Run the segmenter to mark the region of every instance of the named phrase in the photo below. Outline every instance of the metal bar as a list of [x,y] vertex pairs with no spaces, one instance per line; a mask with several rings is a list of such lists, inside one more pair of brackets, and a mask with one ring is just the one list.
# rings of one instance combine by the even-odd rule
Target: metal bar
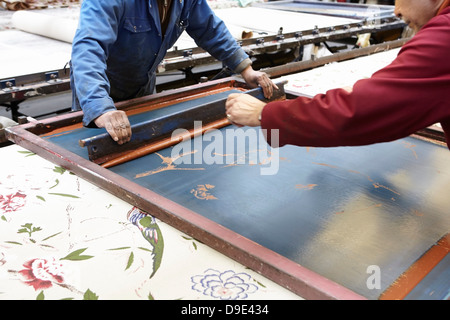
[[[309,30],[293,32],[284,34],[280,37],[277,35],[268,36],[244,40],[241,41],[241,45],[244,50],[252,56],[260,55],[269,52],[281,51],[290,48],[295,48],[306,44],[337,40],[347,38],[356,35],[366,33],[373,33],[377,32],[403,28],[406,24],[396,19],[390,19],[379,24],[367,24],[357,23],[338,26],[331,28],[317,28]],[[186,57],[179,50],[169,52],[161,64],[158,68],[159,73],[207,64],[218,61],[213,58],[201,48],[191,48],[192,54]]]
[[[369,23],[360,21],[348,24],[338,25],[331,27],[325,27],[294,31],[295,32],[282,33],[283,38],[279,38],[279,34],[275,35],[269,35],[240,40],[239,42],[244,49],[253,45],[260,45],[260,47],[269,46],[273,47],[273,42],[288,42],[294,40],[302,44],[311,43],[312,40],[316,40],[320,41],[325,37],[330,40],[344,37],[349,37],[355,34],[358,34],[388,30],[398,28],[402,28],[406,26],[406,24],[397,18],[393,17],[384,19],[378,23]],[[206,53],[206,51],[199,47],[194,47],[189,49],[177,50],[177,49],[166,52],[165,59],[171,59],[181,57],[185,57],[185,50],[190,52],[189,58],[197,54]],[[311,39],[307,36],[313,36]]]
[[[48,76],[51,74],[55,75],[57,79],[62,79],[69,78],[70,70],[69,68],[63,68],[65,69],[60,69],[51,71],[41,72],[31,74],[16,76],[12,78],[15,80],[15,86],[24,86],[44,81],[53,80],[56,78],[51,76],[51,80]],[[9,80],[7,79],[0,79],[0,82],[5,80]]]
[[[240,88],[247,89],[245,82],[237,77],[230,77],[211,81],[177,89],[173,89],[158,93],[115,103],[116,109],[134,112],[132,111],[149,105],[156,104],[167,103],[174,100],[186,98],[188,96],[202,95],[206,92],[212,92],[230,89],[231,88]],[[61,130],[61,128],[71,126],[79,128],[82,126],[83,111],[74,111],[66,114],[59,115],[49,118],[41,119],[36,123],[26,123],[27,120],[21,123],[25,129],[37,135],[42,135]]]
[[398,40],[387,42],[380,44],[374,45],[364,48],[352,50],[334,54],[330,56],[323,57],[313,60],[302,61],[291,63],[262,70],[272,77],[282,76],[306,70],[310,69],[330,63],[335,62],[343,61],[376,53],[389,50],[400,47],[406,43],[410,39],[401,39]]
[[101,164],[101,166],[105,168],[109,168],[144,156],[169,147],[174,145],[187,139],[191,139],[199,135],[201,135],[208,130],[217,129],[230,125],[230,123],[228,119],[225,118],[220,120],[215,121],[206,125],[202,125],[198,130],[195,128],[183,134],[172,136],[168,138],[156,141],[148,145],[143,146],[124,155],[110,160]]
[[104,162],[110,155],[133,150],[146,144],[153,140],[169,136],[172,131],[178,128],[190,129],[193,125],[194,119],[205,123],[217,120],[223,117],[225,112],[224,101],[220,100],[203,105],[198,106],[179,112],[175,112],[169,115],[132,125],[132,133],[131,140],[123,145],[119,145],[111,139],[109,134],[106,132],[96,136],[81,140],[79,143],[81,147],[86,147],[88,151],[89,159],[98,163]]
[[[119,145],[111,139],[109,134],[106,132],[96,136],[81,140],[79,143],[81,147],[87,147],[89,159],[99,164],[115,158],[119,155],[150,143],[155,140],[170,136],[173,130],[178,128],[191,129],[194,127],[194,121],[200,121],[204,124],[224,118],[225,112],[225,106],[226,98],[200,105],[197,105],[185,110],[177,111],[159,118],[149,120],[136,124],[132,126],[132,136],[130,141],[123,145]],[[285,97],[284,88],[284,82],[276,84],[280,90],[275,90],[271,100],[279,99]],[[268,101],[263,95],[262,88],[257,88],[244,92],[259,99]]]
[[1,90],[0,91],[0,103],[13,102],[18,101],[22,101],[26,99],[53,93],[56,93],[70,90],[70,79],[55,79],[53,80],[47,81],[30,85],[22,86],[15,86]]

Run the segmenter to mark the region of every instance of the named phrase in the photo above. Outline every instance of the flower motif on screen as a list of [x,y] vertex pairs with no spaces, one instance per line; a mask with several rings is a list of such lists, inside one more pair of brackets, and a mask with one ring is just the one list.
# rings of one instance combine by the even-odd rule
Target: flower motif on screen
[[192,289],[202,293],[207,296],[209,296],[223,300],[239,300],[248,298],[248,294],[256,292],[258,288],[255,284],[251,283],[252,278],[249,274],[243,273],[235,273],[234,271],[230,270],[223,272],[211,269],[207,269],[203,275],[197,275],[190,278],[193,284]]
[[210,191],[216,187],[213,185],[208,184],[205,184],[201,185],[196,185],[198,186],[190,191],[197,199],[204,200],[213,200],[218,199],[213,195],[212,195]]
[[4,212],[4,213],[16,211],[17,210],[25,205],[25,201],[26,195],[19,192],[14,193],[16,194],[11,194],[3,196],[4,195],[0,195],[0,210]]
[[26,268],[18,272],[25,278],[24,282],[30,286],[37,290],[47,289],[52,287],[53,283],[61,284],[64,280],[63,275],[63,268],[62,264],[53,258],[54,259],[34,259],[27,262],[23,265]]

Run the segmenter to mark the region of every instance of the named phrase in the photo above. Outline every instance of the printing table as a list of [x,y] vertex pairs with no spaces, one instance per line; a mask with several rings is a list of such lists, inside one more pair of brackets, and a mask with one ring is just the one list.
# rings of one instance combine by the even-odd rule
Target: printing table
[[[64,299],[141,300],[298,300],[302,298],[191,237],[158,219],[150,218],[151,227],[144,227],[139,222],[145,217],[137,208],[102,189],[17,145],[0,148],[1,166],[0,177],[0,300],[59,300]],[[208,286],[202,286],[199,280],[208,279],[222,279],[222,286],[233,284],[236,279],[242,282],[229,290],[213,290]],[[156,273],[151,277],[155,264],[161,256],[163,258]],[[158,230],[157,236],[149,231]],[[37,276],[33,277],[30,272],[35,272]]]
[[[223,126],[124,163],[107,168],[90,160],[88,150],[79,146],[79,141],[103,134],[102,129],[87,129],[80,125],[81,113],[74,113],[6,129],[10,140],[86,180],[129,204],[186,234],[180,241],[187,245],[203,243],[305,299],[449,299],[449,241],[450,217],[447,212],[450,202],[447,192],[450,182],[449,152],[442,142],[435,139],[413,136],[397,141],[363,147],[319,149],[288,146],[273,150],[265,144],[258,129]],[[130,101],[118,106],[128,112],[133,126],[145,118],[162,119],[176,108],[183,110],[220,100],[230,92],[248,90],[237,80],[225,79]],[[152,245],[154,257],[153,266],[139,265],[157,279],[159,266],[164,264],[166,251],[151,241],[164,235],[151,219],[139,214],[131,219],[145,234]],[[221,270],[206,270],[205,275],[218,276]],[[243,137],[250,142],[241,148],[238,143]],[[67,207],[61,214],[69,218],[71,209]],[[196,289],[200,275],[191,278]],[[96,218],[96,210],[90,210],[93,222]],[[119,248],[119,244],[107,245],[108,249]],[[34,201],[45,201],[40,193]],[[72,243],[72,251],[83,248]],[[26,225],[23,232],[28,232],[32,225]],[[145,225],[135,222],[145,218]],[[90,252],[86,251],[76,253],[82,256]],[[151,107],[166,102],[164,107]],[[20,202],[25,197],[15,194]]]

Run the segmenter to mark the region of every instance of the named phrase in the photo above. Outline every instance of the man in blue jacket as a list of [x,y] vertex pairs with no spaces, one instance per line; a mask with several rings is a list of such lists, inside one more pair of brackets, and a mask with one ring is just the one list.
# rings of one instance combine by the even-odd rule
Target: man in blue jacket
[[252,87],[261,86],[266,97],[270,97],[275,86],[265,73],[253,70],[249,57],[232,36],[223,22],[213,12],[205,0],[84,0],[81,7],[79,25],[73,40],[71,64],[71,83],[73,95],[72,110],[84,110],[83,122],[85,126],[104,127],[113,139],[120,144],[130,141],[131,133],[130,124],[125,112],[115,109],[114,102],[126,100],[154,93],[157,68],[168,50],[172,47],[183,31],[187,31],[197,44],[236,73],[240,73],[248,85]]

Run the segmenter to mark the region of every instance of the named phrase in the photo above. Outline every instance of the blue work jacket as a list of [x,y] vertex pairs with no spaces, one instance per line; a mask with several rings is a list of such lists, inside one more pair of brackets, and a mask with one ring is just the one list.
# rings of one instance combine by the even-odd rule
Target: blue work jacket
[[73,95],[73,110],[83,110],[83,124],[88,127],[97,117],[110,110],[115,110],[114,102],[154,93],[157,67],[163,59],[167,50],[171,48],[184,30],[195,40],[198,46],[206,50],[213,56],[234,71],[249,57],[232,36],[223,22],[213,12],[205,0],[172,0],[169,23],[164,37],[162,36],[157,0],[84,0],[81,7],[79,25],[73,40],[71,62],[71,83]]

